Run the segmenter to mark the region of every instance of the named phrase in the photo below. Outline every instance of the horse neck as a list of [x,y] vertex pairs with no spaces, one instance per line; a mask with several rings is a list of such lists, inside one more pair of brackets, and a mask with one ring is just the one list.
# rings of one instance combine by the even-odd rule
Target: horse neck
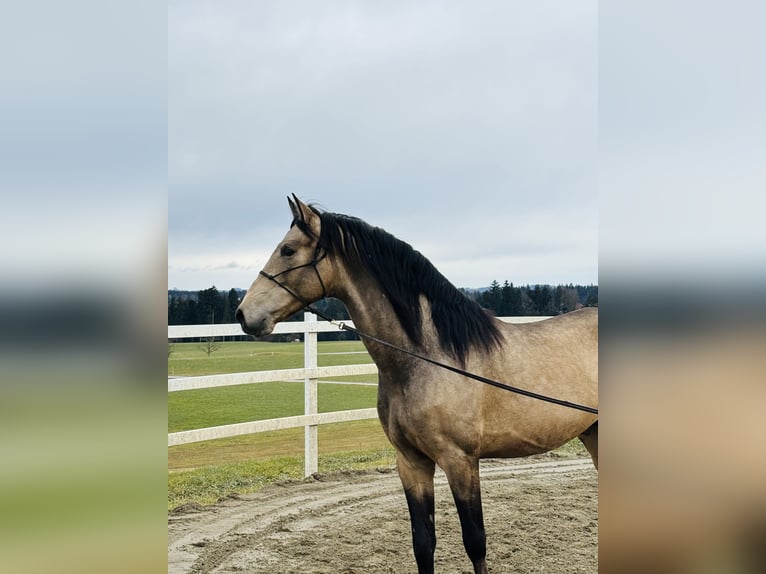
[[[351,319],[358,330],[395,345],[415,351],[421,351],[430,346],[431,329],[425,327],[423,345],[417,346],[413,343],[401,325],[389,300],[373,276],[364,270],[348,269],[344,264],[336,267],[338,281],[333,282],[337,285],[330,294],[342,301],[348,310]],[[399,364],[403,358],[401,353],[383,345],[362,338],[365,345],[379,367],[392,362]],[[430,317],[430,309],[424,309],[423,317]],[[422,304],[428,305],[424,300]]]

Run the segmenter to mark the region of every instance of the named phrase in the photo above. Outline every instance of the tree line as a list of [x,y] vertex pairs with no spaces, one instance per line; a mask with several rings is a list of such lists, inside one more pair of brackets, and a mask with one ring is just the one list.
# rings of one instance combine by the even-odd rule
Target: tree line
[[550,316],[563,314],[584,307],[598,307],[598,286],[594,285],[583,286],[570,284],[553,286],[549,285],[515,286],[506,280],[501,286],[495,279],[488,289],[466,293],[484,307],[492,311],[494,315],[503,317],[508,316]]
[[235,323],[235,312],[245,291],[232,288],[228,292],[220,291],[214,286],[204,290],[194,291],[168,290],[168,325],[217,324]]
[[[241,299],[245,294],[247,290],[231,288],[228,292],[220,291],[214,286],[204,290],[196,291],[168,290],[168,325],[218,324],[236,323],[235,313]],[[328,298],[313,304],[321,311],[338,320],[346,320],[350,318],[345,307],[338,299]],[[345,340],[358,338],[352,333],[345,331],[337,333],[318,333],[319,340]],[[269,336],[266,340],[286,341],[302,337],[295,334]],[[286,320],[290,321],[302,321],[304,315],[302,310]],[[241,336],[225,338],[229,340],[251,340],[244,332]],[[209,345],[214,339],[201,337],[200,341]],[[206,351],[210,355],[209,347]]]
[[[585,306],[598,306],[598,285],[537,285],[515,286],[506,280],[502,285],[495,279],[488,289],[474,290],[461,289],[461,291],[497,316],[546,316],[563,314]],[[228,292],[219,290],[214,286],[207,289],[196,291],[168,290],[168,325],[197,324],[217,324],[236,323],[235,312],[246,290],[232,288]],[[317,307],[328,315],[340,320],[349,319],[347,311],[342,303],[336,299],[329,298],[316,303]],[[302,311],[289,319],[297,321],[303,318]]]

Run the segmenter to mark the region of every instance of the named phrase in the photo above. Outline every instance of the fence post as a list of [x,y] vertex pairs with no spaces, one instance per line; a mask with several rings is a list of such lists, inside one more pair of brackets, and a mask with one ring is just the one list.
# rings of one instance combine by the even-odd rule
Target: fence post
[[[307,477],[318,471],[318,425],[304,426],[304,454],[305,460],[303,475]],[[314,313],[304,312],[304,318],[306,329],[304,335],[304,368],[311,369],[318,367],[317,354],[317,343],[318,339],[317,332],[311,329],[310,323],[316,323],[317,317]],[[317,379],[304,378],[304,414],[314,414],[318,413],[317,400]]]

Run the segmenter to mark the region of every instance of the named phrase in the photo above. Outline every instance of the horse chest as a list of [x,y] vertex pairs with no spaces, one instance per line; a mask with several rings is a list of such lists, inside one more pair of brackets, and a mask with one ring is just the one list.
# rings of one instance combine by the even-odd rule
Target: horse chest
[[459,444],[470,450],[476,448],[479,435],[475,414],[479,411],[476,399],[470,392],[462,398],[460,411],[455,410],[455,397],[449,394],[449,385],[446,381],[430,382],[412,380],[405,384],[388,380],[382,377],[379,383],[378,404],[378,414],[385,433],[394,446],[398,448],[414,448],[427,455],[438,445],[446,441]]

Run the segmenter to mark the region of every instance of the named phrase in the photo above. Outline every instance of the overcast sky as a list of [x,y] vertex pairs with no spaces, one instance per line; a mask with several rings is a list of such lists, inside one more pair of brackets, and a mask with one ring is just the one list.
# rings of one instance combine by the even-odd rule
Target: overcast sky
[[423,253],[458,287],[482,287],[495,280],[521,284],[598,283],[597,127],[597,2],[354,2],[350,1],[210,2],[184,0],[169,2],[168,95],[168,288],[190,289],[248,287],[291,222],[286,196],[292,193],[332,211],[353,215],[386,229]]

